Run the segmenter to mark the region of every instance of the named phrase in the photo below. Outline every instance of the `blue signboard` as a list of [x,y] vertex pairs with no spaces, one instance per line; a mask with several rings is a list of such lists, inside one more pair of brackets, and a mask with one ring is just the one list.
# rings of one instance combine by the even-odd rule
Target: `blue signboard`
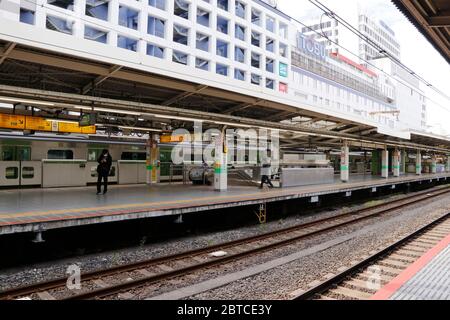
[[299,33],[298,36],[298,48],[305,52],[306,53],[320,59],[325,60],[327,56],[327,54],[325,46],[318,42],[317,42],[311,38],[305,37],[303,34]]
[[281,63],[280,61],[279,66],[279,75],[283,77],[287,77],[288,75],[288,65],[284,63]]

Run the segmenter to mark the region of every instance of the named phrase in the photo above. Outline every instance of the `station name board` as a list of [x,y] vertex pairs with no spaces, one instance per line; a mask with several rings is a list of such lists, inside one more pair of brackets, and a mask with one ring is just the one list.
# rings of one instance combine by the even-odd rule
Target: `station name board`
[[322,60],[326,60],[327,54],[325,46],[318,42],[317,42],[311,38],[307,37],[300,33],[298,33],[297,45],[299,49],[300,49],[306,53],[315,57]]
[[9,129],[24,130],[28,130],[48,132],[69,133],[92,134],[96,134],[96,127],[92,126],[80,127],[78,123],[70,123],[47,120],[41,117],[28,116],[20,115],[0,114],[0,128]]

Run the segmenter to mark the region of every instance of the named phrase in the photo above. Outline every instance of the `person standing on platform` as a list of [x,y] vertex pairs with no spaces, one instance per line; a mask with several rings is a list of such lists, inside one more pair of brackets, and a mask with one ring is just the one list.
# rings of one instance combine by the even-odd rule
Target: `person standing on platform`
[[269,185],[270,189],[274,187],[270,179],[271,174],[272,175],[271,171],[271,167],[270,160],[266,160],[268,161],[264,161],[263,165],[261,169],[261,184],[259,188],[262,189],[265,183]]
[[103,195],[107,193],[108,179],[112,164],[112,158],[108,150],[104,149],[98,159],[98,164],[97,171],[98,175],[97,188],[97,195],[103,194],[102,193],[101,194],[101,189],[102,179],[104,184],[104,188]]

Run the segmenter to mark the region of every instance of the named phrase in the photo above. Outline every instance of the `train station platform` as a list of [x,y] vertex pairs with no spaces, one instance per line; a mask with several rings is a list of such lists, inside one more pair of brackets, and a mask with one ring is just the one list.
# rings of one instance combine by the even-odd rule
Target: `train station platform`
[[370,300],[450,300],[450,230],[445,238],[408,268],[389,283],[374,295]]
[[4,190],[0,191],[0,235],[27,232],[38,232],[53,229],[111,222],[184,214],[282,201],[309,197],[317,201],[318,197],[333,194],[343,193],[343,196],[350,196],[352,192],[363,190],[374,192],[378,188],[399,186],[403,184],[424,183],[446,180],[450,182],[450,172],[439,174],[409,175],[396,178],[384,179],[368,175],[352,176],[350,182],[342,184],[337,177],[334,184],[328,184],[268,190],[261,190],[255,187],[231,186],[224,192],[215,192],[213,187],[176,184],[151,186],[140,185],[128,186],[111,186],[106,195],[96,195],[96,187],[46,189],[24,189]]

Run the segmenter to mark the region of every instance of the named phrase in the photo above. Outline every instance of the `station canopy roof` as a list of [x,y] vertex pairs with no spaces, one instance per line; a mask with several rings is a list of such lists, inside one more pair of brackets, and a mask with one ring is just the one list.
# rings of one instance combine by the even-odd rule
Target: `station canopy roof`
[[441,54],[446,59],[449,64],[450,62],[450,0],[391,0],[398,8],[417,28]]
[[206,127],[229,123],[238,124],[242,127],[265,127],[280,129],[280,142],[288,148],[311,148],[317,146],[340,148],[343,139],[351,141],[354,146],[380,148],[386,145],[390,147],[396,146],[408,148],[432,149],[447,153],[450,149],[450,140],[443,141],[430,138],[425,145],[410,140],[397,138],[378,132],[377,127],[334,117],[329,115],[216,88],[140,71],[125,67],[61,54],[0,40],[0,96],[11,96],[24,99],[41,99],[54,103],[54,106],[36,105],[44,116],[64,116],[64,110],[74,110],[72,106],[97,107],[113,109],[119,111],[115,120],[100,113],[96,120],[109,125],[114,125],[117,121],[122,124],[137,125],[131,115],[141,112],[162,115],[163,119],[147,116],[139,125],[151,128],[164,129],[169,125],[174,128],[189,125],[185,118],[203,119]]

